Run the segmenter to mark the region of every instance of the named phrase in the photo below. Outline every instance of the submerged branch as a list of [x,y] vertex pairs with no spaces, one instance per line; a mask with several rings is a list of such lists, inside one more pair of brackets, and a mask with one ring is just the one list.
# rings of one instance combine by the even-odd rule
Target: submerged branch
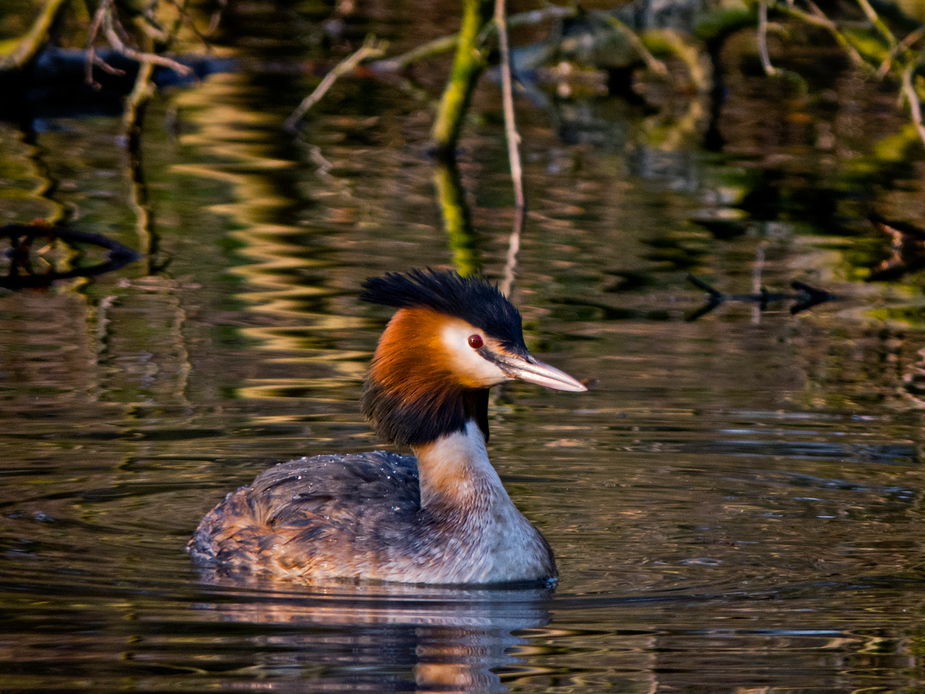
[[[14,290],[48,288],[57,281],[79,278],[90,278],[119,269],[140,258],[135,251],[105,236],[96,233],[72,231],[38,221],[31,224],[8,224],[0,227],[0,238],[9,239],[10,247],[4,255],[9,258],[9,273],[5,276],[0,276],[0,288]],[[42,251],[34,252],[33,247],[36,240],[58,241],[71,247],[88,246],[100,248],[106,251],[105,260],[93,265],[73,266],[66,270],[57,270],[48,263],[44,263],[50,269],[39,272],[34,269],[33,256],[41,257]]]
[[526,215],[526,209],[517,209],[515,213],[514,225],[509,240],[509,245],[502,280],[499,287],[500,291],[506,296],[510,296],[514,288],[517,264],[520,247],[521,235]]
[[830,301],[837,300],[838,296],[796,280],[791,281],[790,285],[797,293],[770,292],[764,288],[759,286],[754,293],[729,295],[722,293],[704,281],[688,273],[687,278],[689,282],[698,288],[706,292],[706,302],[699,308],[686,316],[686,321],[694,321],[711,312],[724,303],[729,302],[739,302],[749,304],[754,304],[758,311],[764,311],[768,309],[770,304],[787,301],[792,301],[789,311],[793,315]]

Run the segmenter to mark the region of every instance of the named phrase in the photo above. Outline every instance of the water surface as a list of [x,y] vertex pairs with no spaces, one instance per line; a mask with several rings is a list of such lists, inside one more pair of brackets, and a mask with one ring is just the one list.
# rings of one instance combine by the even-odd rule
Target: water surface
[[[253,31],[277,38],[233,46],[247,68],[213,75],[198,85],[165,91],[149,109],[139,153],[126,152],[116,118],[101,116],[0,124],[3,166],[0,217],[5,224],[58,215],[76,229],[105,234],[145,254],[144,259],[105,277],[0,295],[0,691],[525,691],[920,691],[925,677],[922,432],[925,359],[921,270],[912,265],[888,282],[865,281],[890,254],[889,241],[862,218],[870,211],[916,223],[925,207],[921,150],[896,142],[905,124],[886,95],[843,70],[830,74],[830,94],[803,100],[746,72],[729,72],[729,96],[715,121],[663,133],[649,110],[616,98],[557,102],[555,111],[519,102],[530,202],[512,297],[524,315],[528,345],[544,359],[596,385],[585,395],[562,394],[519,383],[499,390],[493,398],[491,456],[517,506],[540,527],[556,551],[562,578],[555,590],[456,589],[234,582],[196,572],[182,549],[201,516],[225,494],[275,462],[314,453],[359,451],[380,445],[356,409],[364,372],[389,311],[354,299],[363,278],[392,270],[473,262],[495,281],[503,276],[513,215],[496,87],[486,80],[477,96],[458,169],[477,233],[461,240],[443,232],[433,164],[423,155],[431,116],[428,107],[386,81],[348,81],[333,91],[297,137],[280,124],[316,80],[265,62],[312,53],[281,30],[279,17],[256,4]],[[827,290],[834,300],[793,315],[794,298],[727,302],[696,318],[705,301],[688,272],[731,295],[767,291],[795,296],[793,279]],[[67,252],[35,248],[35,270],[76,262]],[[395,36],[411,7],[370,21]],[[437,37],[453,25],[451,13],[422,24]]]

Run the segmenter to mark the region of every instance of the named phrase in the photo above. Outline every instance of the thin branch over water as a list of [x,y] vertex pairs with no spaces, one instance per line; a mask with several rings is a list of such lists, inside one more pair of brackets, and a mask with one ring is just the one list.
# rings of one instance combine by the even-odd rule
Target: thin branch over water
[[494,20],[497,28],[501,58],[500,68],[502,80],[502,90],[505,131],[512,179],[515,197],[515,220],[510,240],[504,274],[500,289],[506,295],[510,295],[514,284],[516,265],[520,244],[520,236],[526,212],[526,197],[523,182],[523,173],[519,147],[520,136],[516,128],[516,117],[514,108],[510,50],[507,29],[505,0],[496,0]]
[[382,56],[387,46],[387,42],[379,42],[374,35],[370,34],[365,39],[363,44],[359,49],[336,65],[323,79],[312,93],[304,99],[285,122],[286,130],[294,130],[295,128],[312,106],[322,99],[327,92],[342,75],[353,72],[364,59]]

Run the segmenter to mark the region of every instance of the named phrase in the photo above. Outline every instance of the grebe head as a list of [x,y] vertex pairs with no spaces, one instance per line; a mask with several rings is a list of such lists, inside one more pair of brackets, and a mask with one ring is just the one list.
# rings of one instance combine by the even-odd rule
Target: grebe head
[[451,273],[427,270],[367,279],[361,300],[399,308],[380,339],[369,373],[362,403],[364,413],[373,422],[380,436],[391,442],[413,446],[428,443],[448,433],[464,430],[468,420],[477,420],[487,440],[487,388],[511,380],[521,380],[559,390],[585,392],[585,386],[567,374],[534,358],[525,347],[519,311],[495,287],[483,280]]

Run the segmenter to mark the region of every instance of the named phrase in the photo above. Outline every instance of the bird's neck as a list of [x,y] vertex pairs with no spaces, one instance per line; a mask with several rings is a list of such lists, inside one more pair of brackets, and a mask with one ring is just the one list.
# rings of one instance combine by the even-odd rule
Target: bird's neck
[[372,376],[367,379],[362,400],[362,409],[382,439],[396,444],[423,448],[455,433],[465,433],[470,422],[476,422],[482,433],[482,446],[488,437],[488,389],[462,388],[434,378],[416,363],[407,367],[408,379],[395,388]]
[[478,422],[474,419],[468,419],[463,430],[446,434],[431,442],[413,447],[418,463],[422,506],[436,512],[441,511],[451,513],[455,509],[465,509],[468,513],[487,510],[486,506],[498,503],[513,505],[488,457],[484,435]]
[[555,561],[549,545],[537,529],[519,512],[505,490],[497,473],[489,462],[482,430],[476,420],[468,420],[464,430],[445,435],[430,443],[413,447],[417,457],[422,507],[428,522],[426,535],[421,540],[421,545],[437,570],[436,582],[461,583],[495,583],[499,582],[545,580],[557,576]]

